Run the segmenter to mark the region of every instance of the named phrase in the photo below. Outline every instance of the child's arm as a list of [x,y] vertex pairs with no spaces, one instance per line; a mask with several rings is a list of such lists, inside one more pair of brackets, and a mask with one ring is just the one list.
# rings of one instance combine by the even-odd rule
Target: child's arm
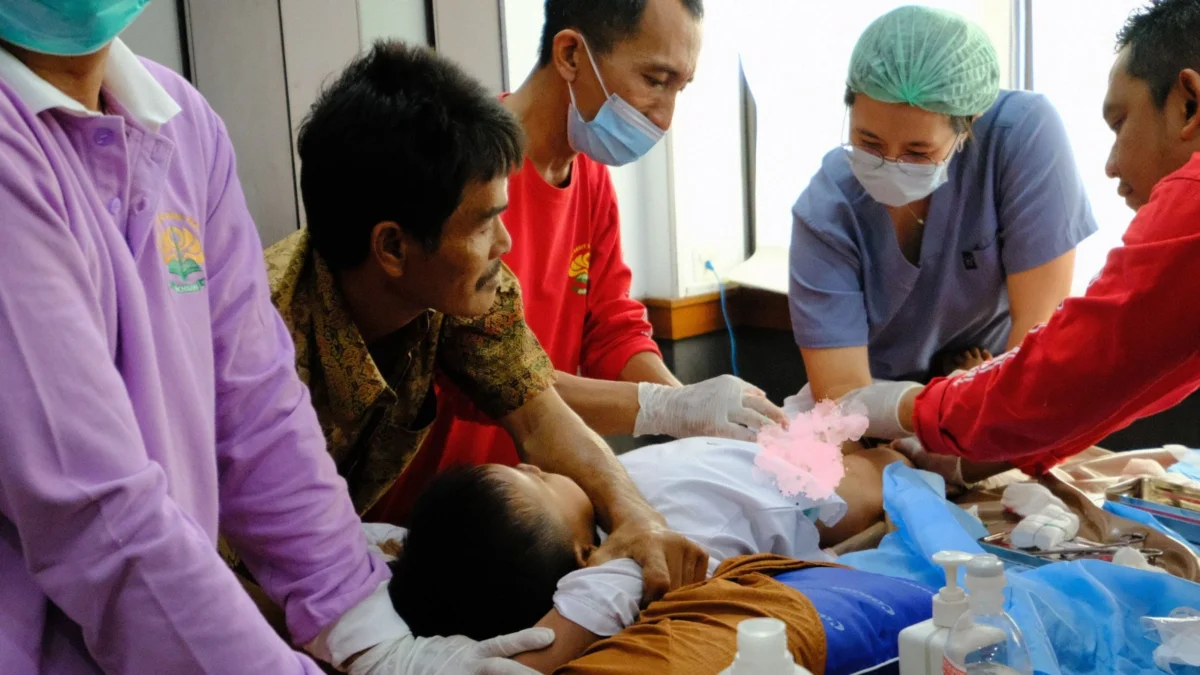
[[555,608],[538,622],[537,627],[548,627],[555,631],[555,641],[548,648],[534,652],[527,652],[514,658],[519,663],[548,675],[556,669],[583,654],[588,647],[602,638],[562,616]]
[[643,596],[642,569],[633,560],[621,559],[574,571],[561,579],[554,597],[554,609],[536,625],[554,628],[557,637],[552,646],[544,650],[524,655],[516,660],[545,674],[581,655],[594,642],[620,632],[635,622]]

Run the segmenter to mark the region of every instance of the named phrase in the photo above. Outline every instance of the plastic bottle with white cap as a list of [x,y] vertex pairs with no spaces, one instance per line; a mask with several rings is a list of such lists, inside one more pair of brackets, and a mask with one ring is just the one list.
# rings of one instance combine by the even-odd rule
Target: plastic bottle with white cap
[[770,618],[756,618],[742,621],[738,624],[737,637],[737,652],[733,664],[725,670],[719,675],[813,675],[810,671],[796,664],[788,648],[786,626],[781,620]]
[[943,670],[944,675],[1032,675],[1033,671],[1028,647],[1018,626],[1004,610],[1004,589],[1006,585],[1003,563],[994,555],[975,556],[967,565],[965,581],[968,591],[968,611],[960,617],[951,630],[946,643]]
[[945,573],[946,583],[932,599],[932,618],[904,629],[899,635],[899,663],[900,675],[942,675],[945,644],[951,629],[968,608],[966,592],[957,584],[958,570],[975,556],[957,551],[941,551],[933,555],[933,562],[942,567]]

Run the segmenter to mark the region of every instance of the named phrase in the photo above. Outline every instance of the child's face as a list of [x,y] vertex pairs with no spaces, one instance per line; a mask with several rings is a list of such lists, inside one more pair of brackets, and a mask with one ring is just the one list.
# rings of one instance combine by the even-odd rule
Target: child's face
[[495,474],[508,484],[524,501],[525,505],[561,519],[577,544],[577,549],[582,552],[590,551],[595,541],[596,533],[594,506],[580,486],[566,476],[544,472],[534,465],[522,464],[515,467],[497,465],[492,468]]

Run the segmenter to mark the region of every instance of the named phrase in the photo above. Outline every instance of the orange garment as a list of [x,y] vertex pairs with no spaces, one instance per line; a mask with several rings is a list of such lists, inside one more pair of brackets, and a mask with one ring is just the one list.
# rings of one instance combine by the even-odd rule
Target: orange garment
[[737,624],[746,619],[768,617],[779,619],[787,625],[788,645],[795,661],[817,675],[824,673],[826,658],[826,638],[822,622],[815,608],[804,595],[772,577],[783,573],[821,565],[768,554],[728,558],[711,579],[669,593],[643,611],[637,622],[619,634],[593,644],[583,655],[555,671],[555,675],[691,675],[714,674],[731,665],[736,654]]

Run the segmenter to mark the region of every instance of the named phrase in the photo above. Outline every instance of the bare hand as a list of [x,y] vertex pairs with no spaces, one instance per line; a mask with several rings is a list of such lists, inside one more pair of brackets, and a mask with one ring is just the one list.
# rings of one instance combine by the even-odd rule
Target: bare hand
[[976,348],[965,351],[954,359],[956,370],[970,370],[993,359],[993,355],[987,349]]
[[634,520],[627,520],[614,530],[606,541],[589,559],[588,566],[595,566],[614,559],[631,558],[641,566],[643,571],[643,607],[660,598],[670,590],[704,580],[707,576],[708,556],[703,549],[682,535],[667,528],[660,518],[644,517]]
[[916,437],[894,441],[891,447],[902,454],[912,463],[915,468],[940,475],[945,480],[948,487],[966,488],[961,469],[962,465],[961,457],[948,455],[933,454],[926,451]]

